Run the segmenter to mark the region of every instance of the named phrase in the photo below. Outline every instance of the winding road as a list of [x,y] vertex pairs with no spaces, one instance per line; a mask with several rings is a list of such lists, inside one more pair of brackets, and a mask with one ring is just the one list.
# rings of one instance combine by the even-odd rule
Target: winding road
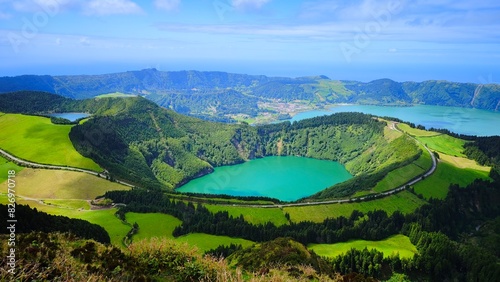
[[[34,168],[47,169],[65,170],[69,171],[80,172],[90,174],[101,178],[106,179],[106,175],[104,173],[100,173],[93,171],[74,167],[64,166],[51,165],[36,163],[24,160],[17,157],[9,153],[4,150],[0,149],[0,155],[9,160],[21,166]],[[114,182],[130,187],[134,187],[134,185],[118,180]]]
[[[408,186],[415,184],[434,173],[437,167],[437,162],[436,158],[429,148],[412,136],[408,135],[411,138],[417,143],[422,145],[426,149],[430,155],[432,160],[432,166],[427,172],[420,176],[396,188],[383,192],[355,198],[345,199],[331,200],[312,202],[306,202],[285,204],[253,205],[240,204],[224,205],[231,206],[244,207],[267,208],[276,208],[304,206],[320,205],[329,204],[336,204],[352,202],[359,201],[363,201],[375,199],[389,195],[394,194],[403,190]],[[396,122],[392,122],[388,125],[391,130],[395,130],[405,134],[398,129]]]
[[[241,207],[264,208],[276,208],[291,207],[306,206],[330,204],[338,204],[359,201],[363,201],[375,199],[400,192],[406,188],[406,186],[413,185],[434,173],[437,166],[437,162],[436,158],[429,148],[412,136],[408,135],[411,138],[417,143],[422,145],[430,154],[432,161],[432,167],[424,174],[396,188],[383,192],[355,198],[330,200],[313,202],[307,202],[283,204],[267,204],[261,205],[253,204],[218,204],[220,205]],[[40,164],[24,160],[14,156],[0,148],[0,154],[7,159],[12,161],[21,166],[45,169],[54,169],[72,171],[85,173],[106,179],[106,175],[104,174],[89,170],[74,167]],[[392,130],[395,130],[405,134],[398,129],[395,122],[391,122],[388,127]],[[117,183],[131,187],[135,186],[116,179]]]

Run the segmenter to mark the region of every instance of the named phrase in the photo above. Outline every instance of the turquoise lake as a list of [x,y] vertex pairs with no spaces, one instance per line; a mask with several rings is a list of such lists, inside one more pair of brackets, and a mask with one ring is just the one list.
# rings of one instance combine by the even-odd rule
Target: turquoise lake
[[235,196],[260,196],[271,197],[286,201],[293,201],[313,194],[333,185],[347,180],[352,177],[349,173],[341,164],[337,162],[300,157],[288,156],[275,156],[252,160],[241,164],[230,166],[217,167],[213,173],[193,180],[176,190],[180,192],[189,192],[213,194],[225,194]]
[[381,116],[389,116],[394,117],[417,124],[421,124],[427,128],[444,128],[456,133],[462,134],[482,136],[500,135],[500,112],[495,112],[483,110],[467,108],[437,106],[421,105],[409,107],[380,106],[364,105],[338,105],[325,110],[310,111],[297,114],[290,121],[297,121],[317,116],[326,115],[341,112],[359,112]]
[[49,116],[63,118],[71,121],[75,121],[79,119],[89,117],[90,115],[91,114],[81,113],[54,113],[52,114],[47,115]]

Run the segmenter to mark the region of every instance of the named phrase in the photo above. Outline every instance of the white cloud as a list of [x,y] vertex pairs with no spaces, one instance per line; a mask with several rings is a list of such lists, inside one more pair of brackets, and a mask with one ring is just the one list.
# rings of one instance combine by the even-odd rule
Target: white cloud
[[55,41],[56,45],[59,46],[61,45],[61,38],[56,38]]
[[89,15],[98,15],[103,16],[101,15],[124,14],[140,14],[144,11],[135,3],[129,0],[92,0],[84,3],[84,14]]
[[176,10],[179,6],[181,1],[179,0],[155,0],[154,3],[155,6],[159,9],[165,10],[168,11]]
[[298,16],[300,19],[311,20],[321,21],[327,18],[332,17],[339,7],[339,4],[335,3],[331,1],[319,0],[313,1],[307,1],[303,3]]
[[380,26],[380,28],[373,28],[379,24],[374,20],[369,21],[341,22],[324,22],[317,24],[262,25],[243,25],[239,24],[209,25],[175,24],[160,24],[156,25],[157,29],[173,32],[178,32],[186,34],[193,33],[211,34],[232,35],[243,35],[265,37],[296,39],[300,40],[305,38],[318,40],[333,41],[353,41],[359,35],[368,36],[370,40],[407,41],[442,42],[497,42],[500,37],[500,23],[491,26],[491,29],[479,29],[474,26],[446,26],[433,24],[423,28],[418,25],[409,25],[404,20],[394,19],[386,26]]
[[0,20],[6,20],[11,18],[12,16],[11,14],[5,13],[0,11]]
[[16,1],[12,3],[12,7],[17,11],[22,12],[36,12],[41,10],[51,14],[51,15],[56,14],[61,10],[74,6],[79,5],[80,0],[22,0],[20,1]]
[[79,43],[84,46],[90,46],[91,44],[91,43],[88,37],[82,37],[79,39]]
[[237,9],[259,9],[264,5],[271,1],[269,0],[232,0],[232,6]]

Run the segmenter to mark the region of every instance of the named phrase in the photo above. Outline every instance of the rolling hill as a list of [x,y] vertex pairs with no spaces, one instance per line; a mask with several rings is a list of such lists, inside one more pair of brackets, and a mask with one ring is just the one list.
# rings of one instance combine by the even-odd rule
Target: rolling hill
[[[404,135],[390,141],[384,137],[385,122],[374,119],[372,116],[358,113],[341,113],[324,117],[318,117],[294,123],[287,122],[254,127],[244,124],[228,124],[211,122],[183,115],[161,107],[150,101],[141,97],[88,99],[84,100],[74,100],[47,93],[35,92],[18,92],[0,95],[0,112],[20,112],[30,114],[43,114],[43,104],[48,112],[56,110],[71,111],[83,111],[92,113],[93,117],[84,123],[72,126],[69,137],[73,145],[80,154],[91,159],[110,173],[112,178],[122,179],[138,186],[171,190],[194,178],[210,173],[217,166],[236,164],[251,159],[267,156],[290,155],[337,161],[345,165],[349,172],[358,178],[374,180],[378,181],[391,170],[406,165],[419,157],[422,151]],[[354,180],[351,184],[327,193],[317,194],[318,198],[350,196],[360,189],[370,188]],[[26,101],[39,101],[39,103],[26,103]]]
[[260,113],[280,113],[275,109],[270,109],[258,104],[279,101],[303,101],[318,106],[335,103],[348,103],[389,105],[402,105],[421,104],[475,108],[498,111],[500,104],[500,86],[495,84],[485,85],[432,80],[420,82],[398,82],[388,79],[381,79],[368,82],[334,80],[324,76],[300,77],[296,78],[272,77],[221,72],[179,71],[162,72],[152,68],[143,70],[100,75],[46,76],[27,75],[14,77],[0,77],[0,93],[29,90],[49,92],[76,99],[86,99],[109,93],[122,93],[140,95],[160,105],[174,110],[180,113],[187,114],[211,120],[226,121],[234,121],[234,115],[241,114],[253,117]]

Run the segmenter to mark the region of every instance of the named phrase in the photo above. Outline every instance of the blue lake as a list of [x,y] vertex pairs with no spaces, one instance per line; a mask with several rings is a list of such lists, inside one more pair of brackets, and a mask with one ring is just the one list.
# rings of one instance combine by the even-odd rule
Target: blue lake
[[495,112],[483,110],[467,108],[421,105],[409,107],[379,106],[367,105],[338,105],[325,110],[317,110],[299,113],[293,117],[290,121],[297,121],[317,116],[326,115],[341,112],[359,112],[381,116],[389,116],[398,118],[402,120],[425,126],[427,128],[444,128],[456,133],[462,134],[482,136],[500,135],[500,112]]
[[333,185],[350,179],[352,176],[340,163],[332,161],[320,160],[310,158],[289,156],[275,156],[251,160],[241,164],[229,166],[216,167],[214,172],[208,175],[192,180],[178,189],[179,192],[189,192],[213,194],[225,194],[235,196],[263,196],[276,198],[286,201],[293,201],[313,194]]
[[75,121],[79,119],[89,117],[90,115],[91,114],[83,113],[79,113],[73,112],[75,113],[58,113],[48,114],[48,116],[55,117],[63,118],[71,121]]

